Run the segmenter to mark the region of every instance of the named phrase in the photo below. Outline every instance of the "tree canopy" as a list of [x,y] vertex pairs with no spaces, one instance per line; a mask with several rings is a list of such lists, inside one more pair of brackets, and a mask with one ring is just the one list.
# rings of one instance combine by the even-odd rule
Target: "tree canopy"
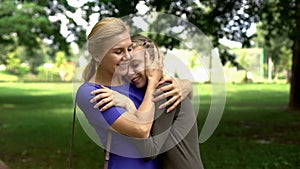
[[[28,57],[33,58],[37,56],[37,51],[41,46],[41,42],[45,43],[51,47],[53,57],[55,52],[60,51],[64,51],[69,55],[69,43],[75,42],[81,47],[86,41],[86,27],[78,22],[78,18],[72,17],[76,12],[80,12],[82,19],[89,23],[91,15],[97,15],[99,19],[109,16],[121,17],[137,12],[137,4],[142,3],[148,7],[148,11],[152,11],[163,12],[187,19],[191,23],[201,29],[211,40],[215,47],[221,47],[221,58],[224,63],[235,58],[228,54],[224,48],[220,46],[219,39],[225,38],[243,43],[243,47],[247,47],[251,46],[251,40],[255,35],[248,35],[247,31],[253,23],[261,22],[263,29],[267,31],[264,37],[268,45],[269,40],[278,36],[282,37],[286,37],[292,41],[293,64],[292,68],[290,108],[294,110],[300,110],[300,91],[294,87],[300,85],[299,69],[300,41],[300,30],[295,28],[300,27],[300,0],[226,0],[222,1],[218,0],[213,0],[189,1],[177,0],[173,1],[169,0],[164,1],[150,0],[141,1],[137,0],[130,1],[126,0],[108,1],[110,0],[94,1],[87,1],[78,6],[71,6],[69,1],[64,0],[44,1],[0,0],[0,45],[4,50],[0,52],[0,61],[5,64],[5,59],[10,51],[14,50],[16,46],[25,46]],[[159,45],[172,46],[177,44],[176,40],[161,36],[156,36],[152,38],[157,41]],[[62,35],[61,28],[64,20],[67,29],[67,34]]]

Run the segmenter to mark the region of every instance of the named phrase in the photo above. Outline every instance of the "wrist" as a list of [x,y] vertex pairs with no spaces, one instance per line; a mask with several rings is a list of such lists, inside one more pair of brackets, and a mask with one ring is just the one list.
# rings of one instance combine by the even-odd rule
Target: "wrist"
[[148,86],[150,84],[151,85],[155,85],[159,83],[160,79],[161,78],[155,77],[148,77]]

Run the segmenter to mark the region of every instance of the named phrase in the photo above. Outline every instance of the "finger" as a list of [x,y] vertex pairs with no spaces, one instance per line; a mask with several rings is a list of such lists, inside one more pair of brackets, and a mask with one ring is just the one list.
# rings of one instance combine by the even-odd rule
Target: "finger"
[[155,89],[154,93],[153,91],[153,96],[155,96],[163,94],[163,93],[160,89],[159,87],[159,89]]
[[163,69],[163,57],[159,57],[158,60],[159,58],[159,64],[161,69]]
[[166,82],[164,78],[163,78],[159,81],[158,85],[164,84]]
[[99,89],[94,90],[89,94],[96,94],[106,92],[108,92],[112,90],[102,85],[99,85],[102,87]]
[[177,100],[177,98],[176,97],[172,97],[172,98],[168,100],[168,101],[164,103],[159,106],[159,109],[162,109],[169,106]]
[[99,110],[102,112],[108,109],[114,105],[114,103],[115,102],[111,101],[108,103]]
[[103,88],[108,90],[112,90],[111,89],[103,85],[99,85]]
[[93,97],[90,101],[92,103],[96,102],[98,100],[102,100],[106,98],[111,96],[110,93],[105,92],[107,93],[102,93],[97,95]]
[[96,109],[100,107],[101,106],[106,103],[106,102],[102,100],[102,101],[99,102],[94,105],[93,108]]
[[162,59],[163,61],[164,56],[163,52],[159,51],[158,52],[158,57]]
[[[173,85],[172,84],[168,84],[168,85],[161,87],[153,92],[153,95],[157,95],[170,91],[175,90]],[[177,89],[176,92],[178,92]]]
[[172,97],[176,97],[177,99],[180,95],[175,91],[173,90],[171,91],[163,93],[165,94],[163,95],[167,98]]
[[155,96],[154,99],[155,101],[159,101],[157,99],[161,100],[162,99],[169,97],[177,96],[180,95],[179,91],[175,89],[172,90],[168,88],[165,88],[163,89],[164,91],[161,90],[161,88],[153,92],[153,96]]
[[172,106],[171,106],[167,109],[167,113],[168,113],[175,109],[181,102],[182,101],[176,100],[178,101],[174,102]]
[[167,91],[160,95],[163,95],[165,97],[163,98],[174,97],[178,97],[181,95],[175,90],[169,90],[171,91]]
[[160,89],[162,92],[166,92],[169,91],[174,90],[174,85],[170,84],[166,85],[160,88]]
[[98,100],[102,100],[106,98],[111,96],[111,94],[107,92],[103,93],[97,95],[93,97],[90,101],[92,103],[96,102]]
[[161,59],[156,55],[155,55],[153,60],[153,64],[152,65],[156,68],[161,68]]
[[106,92],[106,89],[100,88],[101,89],[97,89],[90,92],[90,94],[94,95],[97,94],[101,93]]
[[165,99],[166,99],[166,96],[163,94],[162,93],[161,95],[154,97],[152,101],[155,102]]
[[94,105],[95,110],[96,109],[103,105],[108,103],[112,101],[111,97],[106,97],[108,98],[103,99]]
[[172,77],[165,75],[163,77],[164,82],[165,81],[167,81],[173,83],[174,81],[174,79]]
[[151,60],[148,52],[146,51],[144,51],[144,55],[145,63],[146,68],[149,68],[151,64]]
[[[177,97],[175,98],[181,97],[182,93],[181,95],[180,90],[176,89],[169,89],[168,87],[163,89],[161,87],[160,90],[160,94],[159,91],[155,91],[153,94],[153,96],[156,96],[153,99],[154,102],[170,97]],[[163,90],[165,91],[162,91]],[[161,94],[162,93],[164,94]]]

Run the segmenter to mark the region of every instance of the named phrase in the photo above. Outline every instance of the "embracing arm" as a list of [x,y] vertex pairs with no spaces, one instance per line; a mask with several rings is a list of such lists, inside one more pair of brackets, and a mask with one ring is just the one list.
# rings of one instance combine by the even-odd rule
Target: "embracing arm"
[[[155,112],[155,119],[152,125],[151,131],[150,133],[151,137],[150,137],[146,140],[143,142],[139,142],[137,145],[141,153],[145,156],[147,160],[151,160],[156,158],[156,156],[163,152],[161,151],[165,145],[168,138],[170,138],[170,133],[172,129],[172,124],[173,124],[180,109],[181,105],[182,104],[180,104],[167,113],[166,114],[167,109],[166,108],[160,109],[158,109],[159,105],[160,105],[168,101],[168,99],[164,99],[157,101],[155,104],[156,111]],[[159,89],[168,85],[169,85],[169,83],[165,83],[160,85]]]
[[131,113],[127,111],[120,116],[111,126],[114,129],[120,133],[131,137],[142,138],[148,138],[149,136],[152,125],[152,122],[154,117],[154,113],[155,109],[154,104],[152,101],[152,92],[154,91],[156,83],[151,85],[148,85],[143,101],[140,106],[136,111],[135,113]]
[[[147,160],[152,159],[154,159],[161,149],[169,135],[170,130],[175,118],[175,114],[178,114],[179,108],[180,110],[180,105],[179,105],[174,109],[168,113],[164,113],[167,111],[164,109],[158,109],[158,106],[163,103],[167,101],[167,99],[163,99],[155,103],[155,119],[152,125],[151,132],[150,131],[151,137],[148,138],[142,141],[137,141],[136,143],[143,157],[148,157]],[[122,94],[118,92],[105,87],[102,88],[97,91],[102,91],[102,93],[100,94],[107,96],[106,98],[112,98],[105,101],[111,100],[108,102],[101,102],[100,100],[99,105],[105,104],[101,110],[105,110],[104,111],[110,107],[115,106],[126,108],[127,112],[131,111],[136,110],[134,105],[133,104],[134,107],[130,106],[130,102],[132,102],[129,98]],[[159,86],[158,89],[163,87],[169,85],[169,83],[164,83]]]
[[[112,128],[120,133],[131,137],[142,138],[148,138],[151,128],[155,109],[153,101],[153,93],[162,75],[162,70],[158,58],[155,58],[153,62],[147,61],[149,59],[149,55],[146,51],[145,55],[146,63],[151,63],[151,65],[147,65],[146,72],[148,80],[148,83],[144,98],[140,106],[134,113],[126,111],[114,121],[111,125]],[[105,102],[109,102],[110,99],[107,99],[108,96],[100,93],[99,95],[95,96],[92,100],[93,103],[96,100],[104,101],[103,105]],[[94,93],[99,93],[99,91],[95,90]],[[95,104],[96,109],[98,104]]]
[[[165,84],[164,86],[160,88],[155,90],[153,94],[155,96],[153,100],[153,101],[158,103],[159,106],[158,109],[162,109],[166,107],[168,107],[167,111],[165,112],[169,112],[173,110],[177,106],[181,103],[180,102],[186,98],[192,99],[193,95],[193,88],[192,84],[189,80],[172,77],[168,76],[164,76],[162,80],[158,83],[160,84],[158,85]],[[93,91],[92,95],[93,94],[107,92],[104,94],[106,98],[97,103],[95,107],[96,108],[106,103],[100,111],[103,111],[107,109],[112,106],[116,106],[123,107],[129,112],[133,112],[137,111],[132,101],[127,97],[115,91],[111,90],[110,89],[101,91],[101,89],[100,89]],[[92,99],[93,102],[100,98],[96,97]],[[162,101],[164,102],[157,102],[167,98],[170,98],[167,100]],[[166,82],[170,82],[171,83],[166,83]],[[104,86],[101,87],[105,88]]]
[[[141,138],[148,138],[153,119],[154,113],[154,103],[152,102],[150,97],[146,97],[140,107],[139,111],[136,110],[137,114],[128,113],[124,108],[114,106],[101,113],[99,112],[99,108],[95,109],[96,103],[90,103],[90,99],[95,96],[90,95],[90,91],[94,90],[95,86],[89,85],[85,85],[79,89],[77,93],[76,98],[78,105],[85,115],[91,125],[97,130],[101,128],[105,129],[110,128],[124,135],[132,137]],[[154,87],[150,90],[147,91],[153,91]]]

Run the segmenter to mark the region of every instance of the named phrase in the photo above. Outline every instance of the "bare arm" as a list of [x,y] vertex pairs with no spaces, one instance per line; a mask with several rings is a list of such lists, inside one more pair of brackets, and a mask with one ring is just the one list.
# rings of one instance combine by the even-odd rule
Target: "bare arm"
[[150,85],[149,83],[143,101],[135,113],[130,113],[127,111],[120,116],[111,126],[114,129],[121,133],[132,137],[143,138],[148,138],[151,130],[152,124],[154,117],[154,113],[155,109],[154,104],[152,101],[152,92],[154,91],[156,84],[152,83]]
[[[147,160],[153,159],[158,155],[164,144],[169,135],[174,118],[175,114],[178,113],[179,109],[180,109],[180,105],[175,108],[174,110],[170,111],[170,113],[165,113],[166,109],[158,109],[158,105],[162,104],[167,101],[166,100],[166,98],[155,103],[155,119],[152,125],[151,132],[151,137],[147,138],[147,139],[142,141],[138,141],[135,143],[138,147],[140,151],[142,156],[147,157]],[[103,93],[100,93],[112,99],[102,99],[106,101],[101,102],[101,106],[103,104],[105,104],[101,110],[104,109],[104,110],[108,108],[113,106],[117,106],[125,108],[128,112],[133,110],[136,107],[133,105],[134,108],[130,108],[129,103],[131,100],[127,97],[124,95],[120,93],[107,88],[104,89],[102,89]],[[165,83],[160,86],[160,88],[170,84],[169,83]]]

